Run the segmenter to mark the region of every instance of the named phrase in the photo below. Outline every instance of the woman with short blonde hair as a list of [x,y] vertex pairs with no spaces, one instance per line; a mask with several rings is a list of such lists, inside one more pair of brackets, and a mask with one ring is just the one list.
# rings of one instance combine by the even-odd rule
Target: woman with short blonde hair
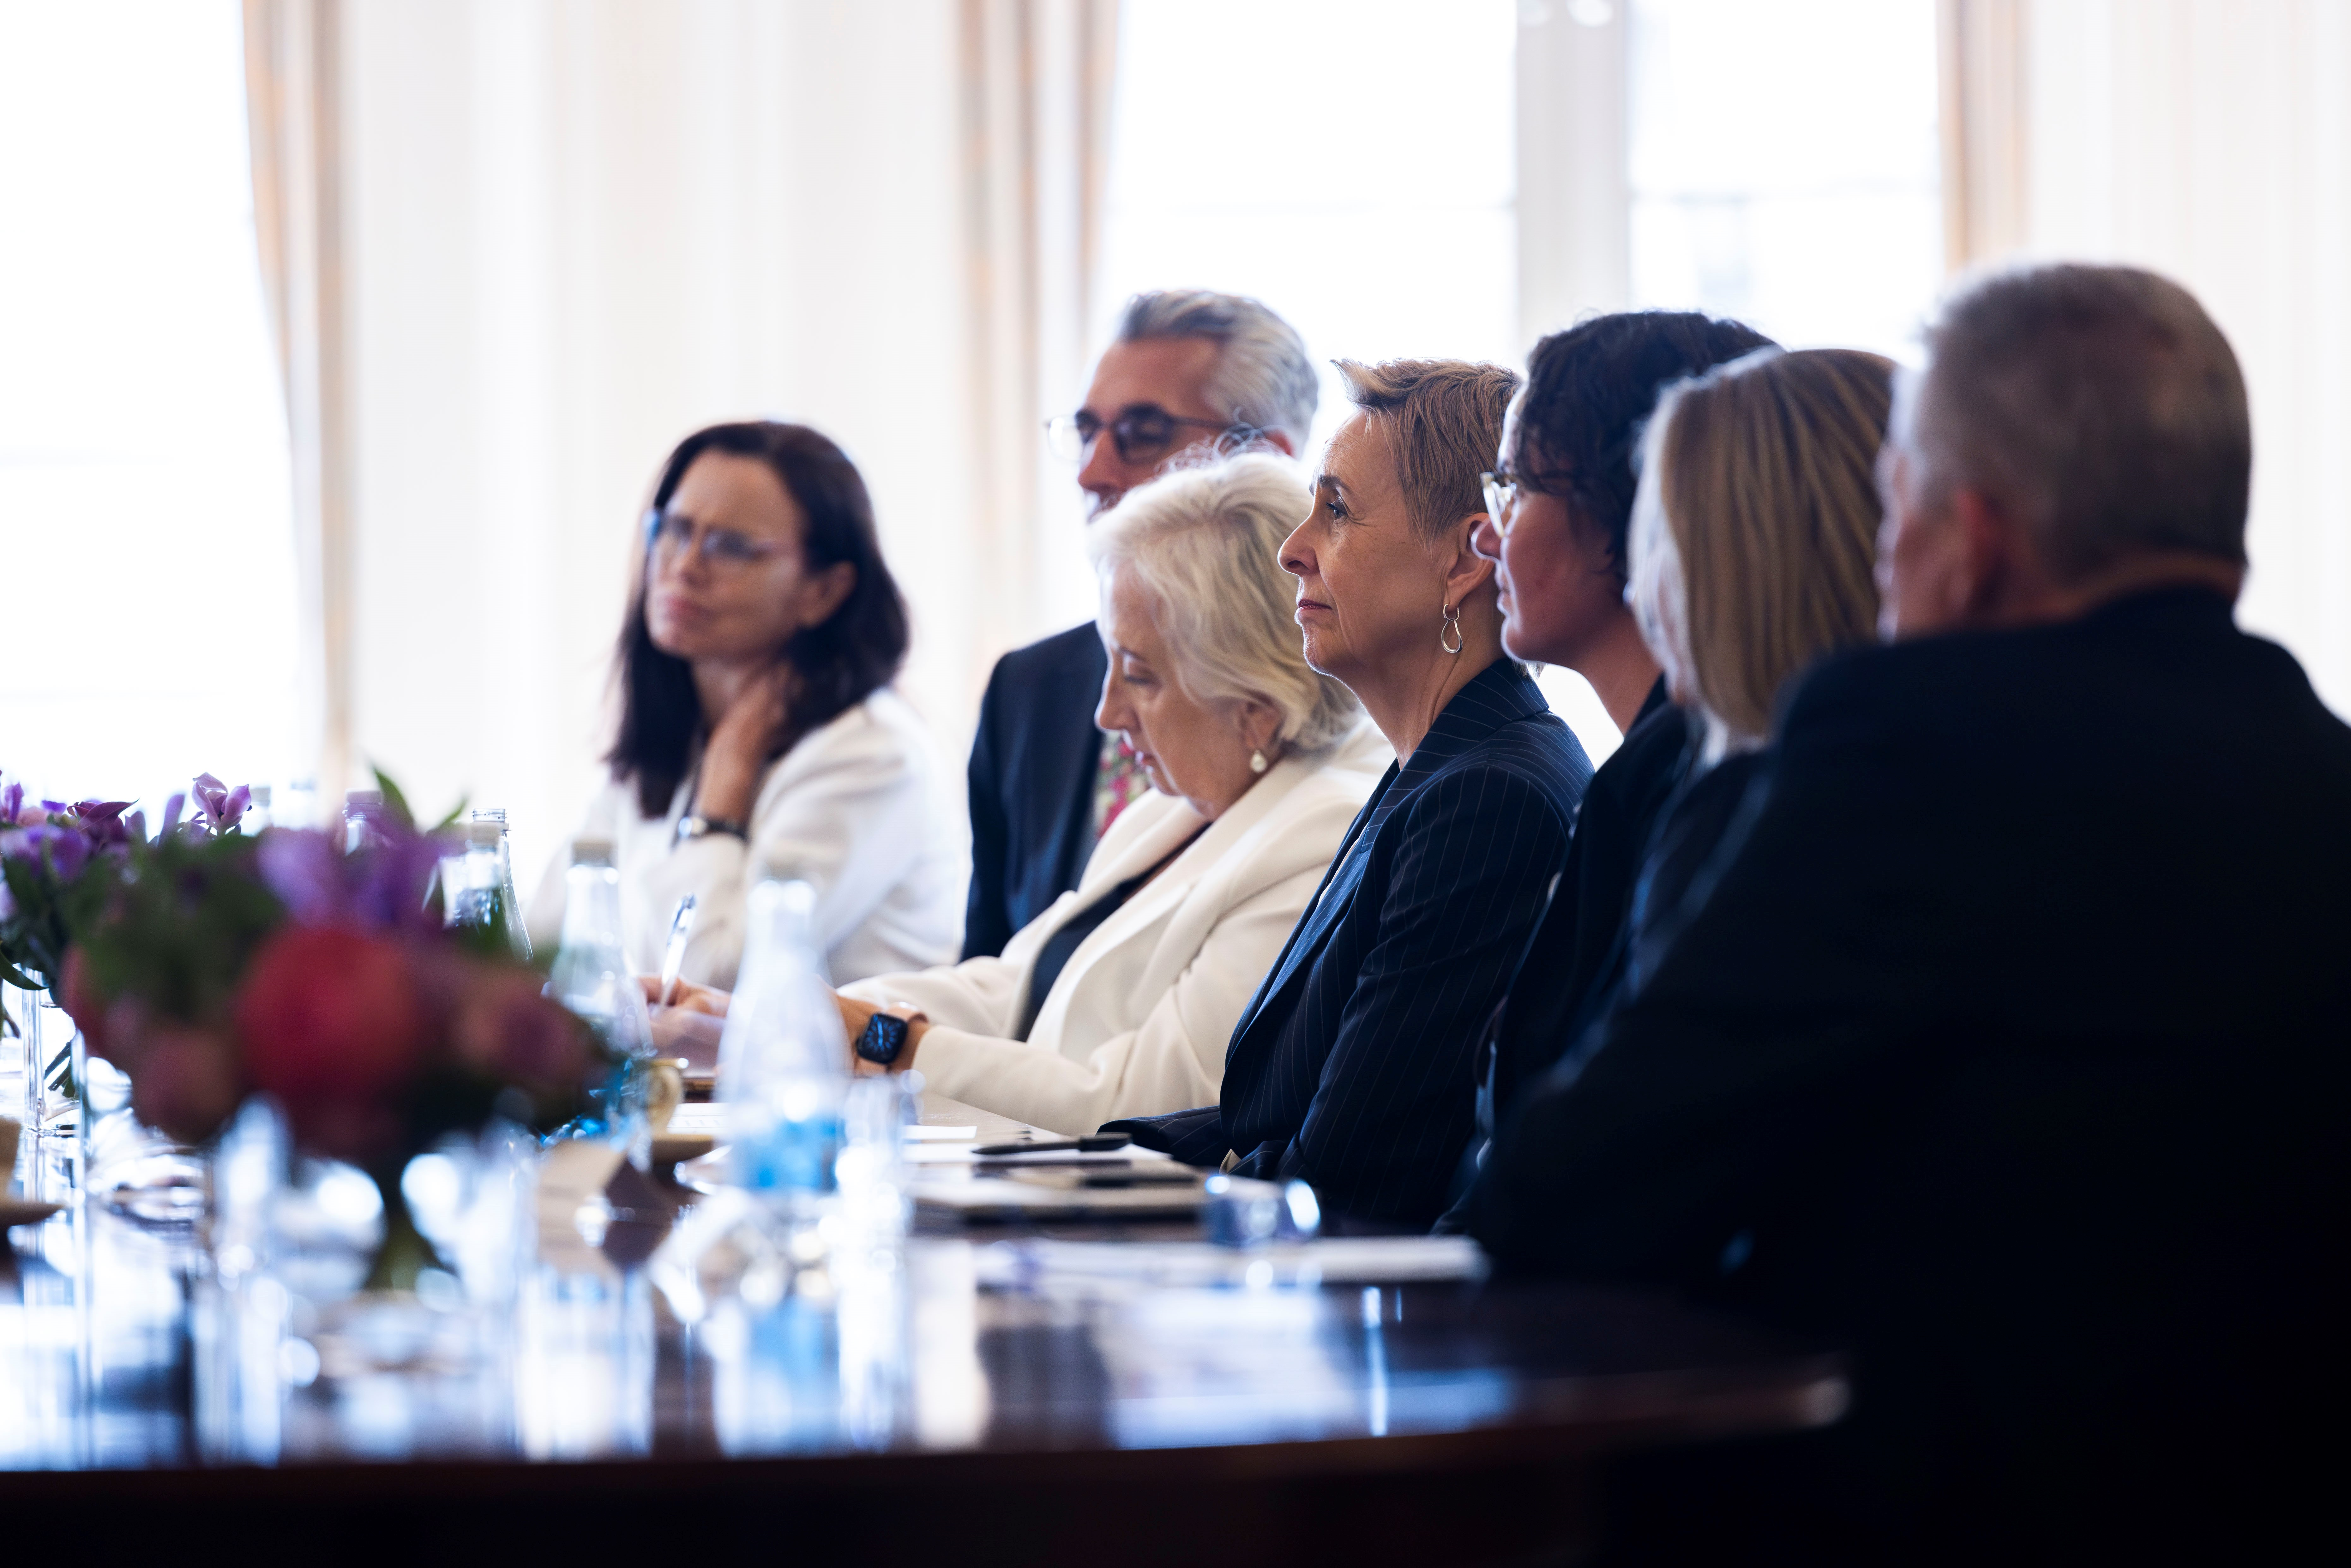
[[1592,765],[1523,667],[1504,653],[1494,564],[1472,542],[1487,519],[1481,475],[1491,465],[1518,377],[1501,367],[1455,361],[1339,361],[1354,410],[1327,444],[1303,518],[1280,547],[1308,664],[1354,693],[1395,758],[1332,873],[1232,1036],[1220,1095],[1181,1113],[1120,1123],[1139,1145],[1245,1176],[1311,1182],[1328,1212],[1424,1227],[1438,1216],[1472,1129],[1472,1061],[1478,1030],[1504,992],[1556,880]]
[[1651,426],[1631,542],[1630,598],[1645,637],[1665,670],[1670,692],[1706,726],[1706,760],[1761,747],[1769,736],[1775,706],[1791,678],[1826,653],[1873,640],[1877,618],[1875,555],[1881,509],[1874,471],[1891,407],[1893,363],[1880,356],[1845,349],[1759,352],[1668,391]]

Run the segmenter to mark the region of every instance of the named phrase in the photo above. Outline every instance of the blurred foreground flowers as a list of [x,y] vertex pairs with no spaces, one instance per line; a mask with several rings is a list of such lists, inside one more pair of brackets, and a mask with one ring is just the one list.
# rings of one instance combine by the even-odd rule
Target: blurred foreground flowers
[[273,828],[250,837],[238,830],[251,794],[205,774],[196,779],[193,812],[174,795],[153,839],[128,801],[24,802],[20,786],[0,787],[0,981],[55,993],[82,1031],[88,1050],[127,1073],[140,1120],[191,1145],[209,1141],[250,1093],[267,1093],[284,1106],[296,1143],[306,1151],[378,1169],[497,1115],[544,1128],[569,1119],[611,1069],[592,1032],[542,992],[541,977],[493,935],[446,925],[432,902],[434,868],[453,845],[394,810],[350,853],[328,832]]

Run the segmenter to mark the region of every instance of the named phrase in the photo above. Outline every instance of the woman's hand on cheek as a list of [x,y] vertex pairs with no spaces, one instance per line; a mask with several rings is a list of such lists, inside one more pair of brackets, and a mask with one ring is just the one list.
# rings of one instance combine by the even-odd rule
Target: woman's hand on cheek
[[786,718],[792,672],[780,663],[747,683],[715,727],[705,748],[696,795],[696,810],[705,816],[741,822],[747,821],[754,803],[758,781]]

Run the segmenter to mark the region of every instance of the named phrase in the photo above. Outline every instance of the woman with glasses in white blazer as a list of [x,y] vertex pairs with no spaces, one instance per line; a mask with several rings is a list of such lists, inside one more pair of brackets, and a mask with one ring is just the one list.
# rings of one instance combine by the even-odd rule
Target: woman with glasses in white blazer
[[[647,517],[643,555],[619,643],[616,678],[621,702],[607,783],[592,800],[577,837],[608,841],[619,874],[623,947],[635,968],[659,971],[679,904],[696,900],[682,974],[688,981],[731,987],[742,955],[747,890],[762,874],[788,868],[817,889],[816,937],[835,978],[853,978],[952,957],[958,946],[965,869],[951,808],[920,716],[891,689],[909,642],[906,609],[880,549],[870,495],[854,464],[832,441],[806,425],[758,422],[714,425],[685,438],[666,461]],[[534,942],[552,946],[562,929],[569,854],[556,856],[528,917]]]

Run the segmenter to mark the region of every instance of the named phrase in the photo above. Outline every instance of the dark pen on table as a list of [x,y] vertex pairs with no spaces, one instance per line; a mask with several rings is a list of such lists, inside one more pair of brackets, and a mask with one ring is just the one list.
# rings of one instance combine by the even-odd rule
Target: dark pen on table
[[972,1155],[982,1158],[1003,1157],[1041,1153],[1064,1152],[1107,1152],[1125,1148],[1131,1142],[1131,1136],[1125,1133],[1088,1136],[1067,1140],[1006,1143],[975,1146]]

